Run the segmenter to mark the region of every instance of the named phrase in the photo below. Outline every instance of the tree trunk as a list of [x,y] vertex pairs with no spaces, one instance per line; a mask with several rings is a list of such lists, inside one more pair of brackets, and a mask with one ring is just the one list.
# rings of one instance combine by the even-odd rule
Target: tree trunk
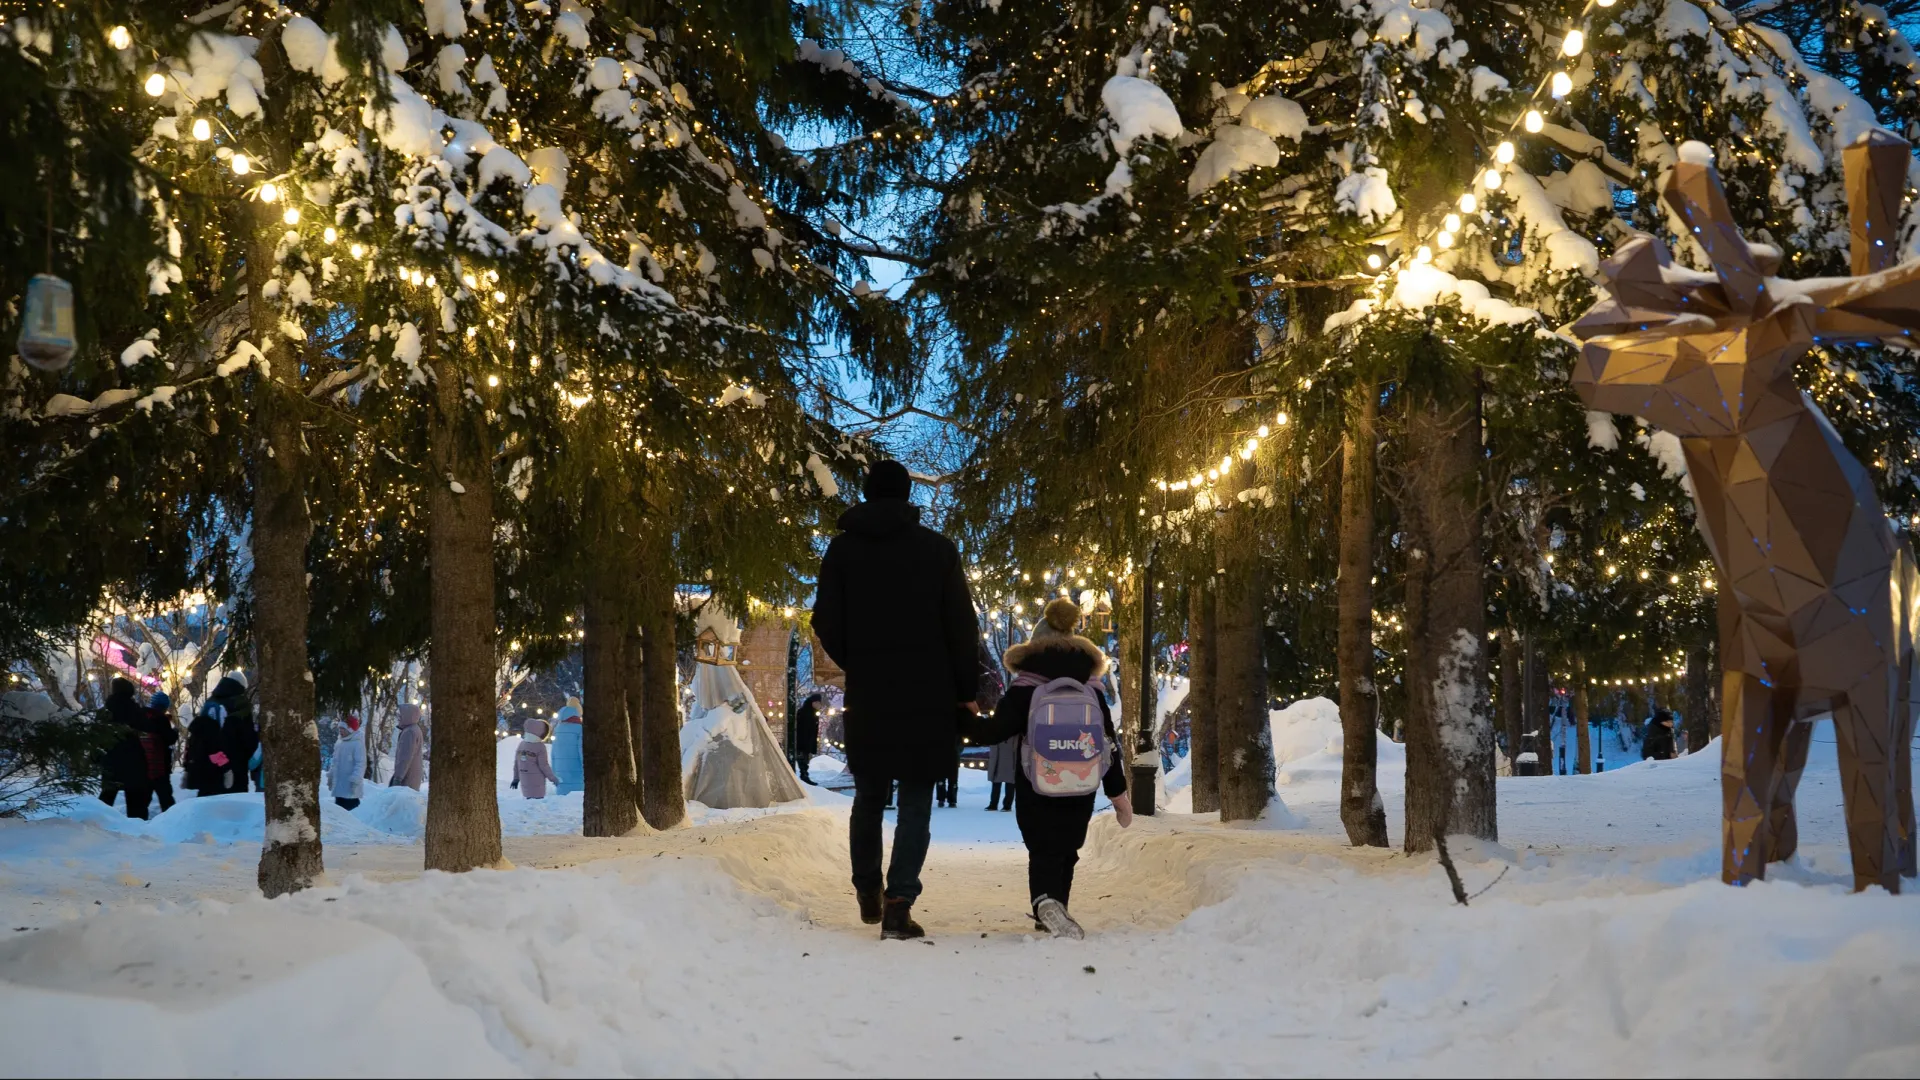
[[[271,206],[258,201],[248,206],[252,219],[247,260],[250,337],[266,356],[270,370],[257,375],[254,420],[261,450],[254,455],[254,502],[251,526],[253,633],[258,663],[256,709],[261,744],[265,829],[256,882],[264,895],[272,898],[315,884],[324,869],[320,827],[320,750],[307,645],[310,599],[307,584],[307,552],[312,526],[307,500],[307,454],[298,411],[304,401],[300,356],[279,330],[280,312],[265,299],[274,264],[273,252],[283,228]],[[285,168],[290,157],[283,129],[267,124],[267,142],[276,167]],[[269,33],[259,61],[271,77],[282,64],[277,34]],[[284,110],[284,99],[269,99],[269,122]]]
[[433,720],[433,770],[425,832],[425,868],[456,872],[503,864],[497,790],[494,679],[496,658],[492,451],[485,414],[466,399],[469,381],[455,358],[433,351],[433,402],[427,418],[431,467],[427,482],[430,589],[430,703]]
[[[1216,535],[1223,569],[1216,598],[1216,721],[1219,733],[1220,810],[1222,822],[1257,819],[1266,811],[1274,795],[1275,768],[1267,706],[1267,685],[1263,643],[1265,591],[1256,529],[1245,506],[1236,505],[1217,517]],[[1227,491],[1244,480],[1245,467],[1236,465],[1234,479],[1222,488]]]
[[1525,690],[1523,730],[1533,734],[1536,753],[1540,758],[1538,771],[1542,775],[1555,775],[1557,768],[1554,757],[1551,706],[1551,677],[1549,660],[1531,633],[1523,637]]
[[649,546],[647,559],[638,578],[638,622],[641,638],[639,715],[641,719],[640,740],[635,749],[640,772],[641,807],[646,823],[656,829],[670,829],[684,822],[686,815],[680,738],[681,720],[676,682],[675,599],[674,564],[669,537],[655,537]]
[[1341,787],[1341,820],[1353,846],[1387,846],[1386,818],[1377,783],[1377,690],[1374,684],[1372,600],[1376,389],[1363,384],[1349,403],[1343,449],[1339,544],[1337,661],[1339,705],[1344,747]]
[[1517,634],[1510,628],[1502,630],[1499,645],[1499,694],[1498,711],[1502,730],[1506,736],[1508,758],[1512,766],[1511,773],[1518,774],[1517,757],[1521,751],[1523,707],[1521,647]]
[[1711,705],[1709,683],[1713,681],[1712,666],[1708,649],[1704,646],[1697,646],[1687,651],[1687,664],[1685,680],[1684,725],[1687,753],[1694,753],[1704,749],[1710,740],[1710,719]]
[[[1135,715],[1139,710],[1139,667],[1141,624],[1140,617],[1141,581],[1145,570],[1136,567],[1135,574],[1122,581],[1116,603],[1120,708],[1119,741],[1122,761],[1130,765],[1133,760],[1137,726],[1141,719]],[[1128,796],[1133,797],[1133,770],[1129,767],[1124,768]]]
[[1190,721],[1190,747],[1192,812],[1196,814],[1217,813],[1220,808],[1220,765],[1217,702],[1217,651],[1214,574],[1195,576],[1190,586],[1188,639],[1190,683],[1187,698]]
[[1572,705],[1576,735],[1576,772],[1585,775],[1592,773],[1592,747],[1589,722],[1590,710],[1588,681],[1585,674],[1584,659],[1576,656],[1573,667]]
[[[584,775],[583,834],[587,836],[622,836],[632,831],[639,822],[638,781],[627,715],[630,674],[625,655],[630,599],[618,580],[620,569],[605,567],[597,575],[584,596],[582,735]],[[601,550],[596,558],[612,554]]]
[[1406,495],[1409,540],[1407,582],[1409,703],[1405,851],[1431,850],[1437,834],[1463,834],[1497,840],[1492,719],[1488,709],[1480,517],[1480,423],[1472,391],[1448,401],[1422,395],[1409,403],[1407,457],[1412,474]]

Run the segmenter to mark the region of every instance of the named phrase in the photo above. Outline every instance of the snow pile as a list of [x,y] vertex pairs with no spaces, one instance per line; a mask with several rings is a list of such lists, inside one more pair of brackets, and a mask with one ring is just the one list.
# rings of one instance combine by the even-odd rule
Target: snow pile
[[1392,291],[1383,301],[1372,298],[1356,300],[1345,310],[1328,317],[1323,330],[1328,333],[1360,323],[1381,309],[1423,312],[1436,305],[1447,302],[1457,302],[1463,314],[1495,326],[1509,326],[1537,322],[1541,316],[1535,310],[1511,304],[1492,295],[1484,284],[1470,279],[1459,278],[1429,263],[1412,263],[1397,271],[1392,280]]
[[1111,138],[1115,152],[1123,158],[1139,139],[1157,136],[1170,139],[1179,137],[1184,131],[1177,109],[1164,90],[1147,80],[1129,75],[1114,75],[1102,87],[1102,100],[1113,123]]
[[1239,173],[1257,167],[1273,167],[1279,163],[1279,152],[1274,139],[1254,127],[1229,123],[1216,129],[1212,140],[1201,154],[1188,180],[1187,189],[1190,196],[1196,196]]
[[480,1014],[449,1001],[435,985],[426,965],[403,942],[365,922],[317,919],[280,905],[256,902],[233,908],[210,903],[185,916],[142,911],[115,911],[0,944],[0,1012],[11,1031],[35,1036],[8,1039],[9,1071],[22,1075],[365,1075],[518,1075],[518,1070],[490,1046]]
[[[262,843],[265,824],[264,794],[253,792],[197,798],[192,791],[181,787],[182,776],[175,774],[175,789],[179,802],[162,814],[155,803],[150,821],[126,818],[123,800],[110,807],[91,797],[82,797],[60,808],[57,816],[126,836],[145,838],[168,844],[213,844]],[[321,832],[323,844],[395,842],[395,837],[372,826],[326,798],[321,803]]]

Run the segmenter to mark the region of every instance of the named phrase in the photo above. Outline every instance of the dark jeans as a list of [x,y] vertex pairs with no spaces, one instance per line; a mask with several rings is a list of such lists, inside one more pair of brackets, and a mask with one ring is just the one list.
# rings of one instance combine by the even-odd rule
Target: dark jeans
[[160,811],[164,813],[174,805],[176,800],[170,775],[151,781],[152,789],[158,799]]
[[[934,783],[929,782],[903,780],[899,782],[899,805],[891,860],[885,876],[885,892],[888,897],[913,901],[921,894],[920,873],[924,865],[930,842],[930,824]],[[856,890],[869,891],[882,888],[883,812],[893,782],[879,778],[870,780],[856,776],[849,839],[853,884]]]
[[1010,806],[1013,800],[1013,787],[1012,783],[990,782],[990,799],[987,809],[997,809],[1000,805],[1002,787],[1006,788],[1006,803]]
[[[100,797],[103,802],[110,806],[116,801],[116,797],[124,792],[126,817],[148,820],[153,789],[148,784],[123,785],[115,781],[110,780],[103,782]],[[169,787],[169,806],[171,792]]]

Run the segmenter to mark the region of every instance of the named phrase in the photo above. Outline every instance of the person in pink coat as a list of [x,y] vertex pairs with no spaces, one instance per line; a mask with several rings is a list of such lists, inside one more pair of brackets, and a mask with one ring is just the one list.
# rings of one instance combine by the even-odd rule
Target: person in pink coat
[[530,719],[525,722],[522,739],[516,754],[515,771],[519,791],[527,799],[540,799],[545,797],[548,782],[558,783],[559,779],[550,765],[548,748],[545,741],[549,728],[548,722],[542,719]]

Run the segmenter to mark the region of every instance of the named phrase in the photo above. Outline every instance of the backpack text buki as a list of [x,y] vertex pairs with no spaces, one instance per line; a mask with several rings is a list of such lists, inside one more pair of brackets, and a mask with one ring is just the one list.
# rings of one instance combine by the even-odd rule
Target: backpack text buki
[[1087,684],[1071,678],[1058,678],[1036,688],[1029,709],[1023,768],[1036,794],[1059,797],[1086,795],[1099,790],[1108,760],[1109,748],[1098,698]]

